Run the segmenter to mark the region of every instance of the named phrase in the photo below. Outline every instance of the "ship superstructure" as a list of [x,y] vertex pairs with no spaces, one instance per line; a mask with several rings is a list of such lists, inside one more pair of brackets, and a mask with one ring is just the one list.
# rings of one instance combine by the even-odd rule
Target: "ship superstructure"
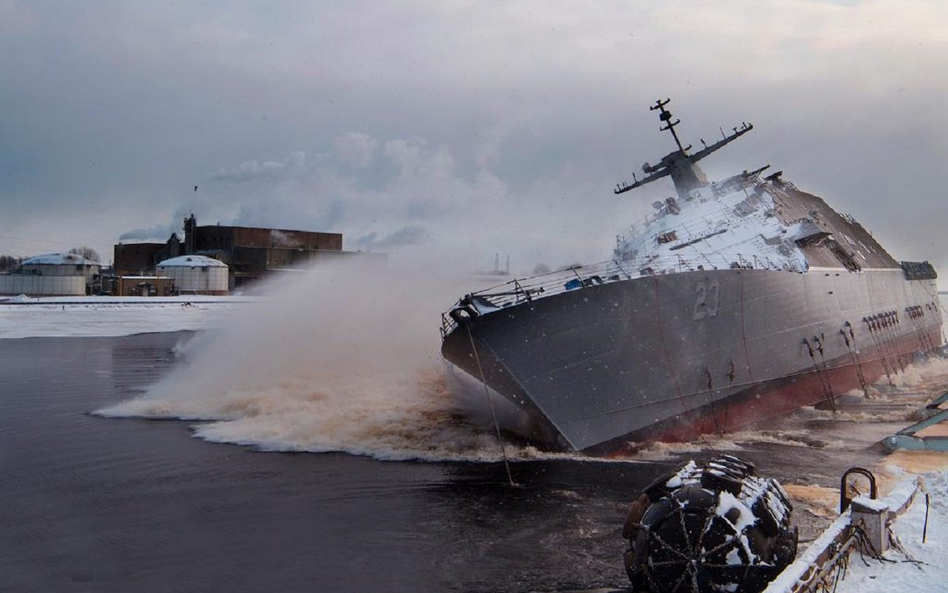
[[576,450],[614,447],[629,439],[688,438],[703,432],[725,432],[817,402],[833,406],[837,394],[901,372],[914,351],[929,351],[941,345],[941,320],[934,270],[929,263],[896,262],[853,217],[838,213],[818,197],[801,191],[776,173],[764,176],[767,166],[709,183],[697,162],[754,128],[745,123],[694,153],[680,142],[666,98],[653,106],[677,147],[656,165],[644,164],[642,177],[616,187],[616,195],[669,176],[678,195],[653,203],[654,212],[617,239],[613,260],[517,281],[466,296],[443,316],[444,357],[528,411],[537,424],[536,436]]

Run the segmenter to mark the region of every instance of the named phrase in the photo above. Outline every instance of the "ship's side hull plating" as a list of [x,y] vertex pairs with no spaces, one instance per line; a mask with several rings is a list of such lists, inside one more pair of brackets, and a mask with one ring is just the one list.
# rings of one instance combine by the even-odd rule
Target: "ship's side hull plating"
[[941,345],[941,317],[934,280],[906,280],[901,268],[887,268],[854,273],[841,269],[811,270],[805,274],[749,269],[701,271],[643,277],[586,287],[509,307],[461,322],[444,340],[442,351],[446,358],[480,380],[471,345],[475,344],[487,383],[554,430],[566,446],[580,451],[614,444],[620,439],[671,437],[687,438],[697,432],[726,431],[826,399],[900,369],[911,353]]

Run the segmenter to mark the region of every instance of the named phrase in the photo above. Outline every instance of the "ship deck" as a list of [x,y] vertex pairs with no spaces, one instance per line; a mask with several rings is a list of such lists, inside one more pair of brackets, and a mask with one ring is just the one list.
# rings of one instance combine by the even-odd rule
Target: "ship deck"
[[726,269],[772,270],[793,274],[801,273],[782,269],[772,262],[754,257],[747,259],[739,255],[709,254],[703,264],[689,261],[680,256],[638,258],[627,260],[612,259],[588,265],[575,266],[547,273],[510,280],[504,283],[469,293],[449,309],[442,313],[442,339],[457,327],[457,322],[450,314],[467,301],[480,316],[502,309],[576,290],[621,281],[647,277],[638,271],[644,264],[659,264],[662,269],[674,269],[670,273],[678,273]]

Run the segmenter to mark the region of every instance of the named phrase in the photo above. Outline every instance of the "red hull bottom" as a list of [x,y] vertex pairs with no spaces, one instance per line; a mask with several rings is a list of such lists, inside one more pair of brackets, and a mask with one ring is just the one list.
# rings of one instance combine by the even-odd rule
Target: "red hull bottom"
[[[861,352],[858,366],[852,356],[829,361],[825,370],[809,372],[764,383],[737,393],[727,400],[717,402],[678,419],[675,425],[659,428],[645,437],[645,441],[681,442],[693,440],[700,435],[733,432],[757,425],[765,421],[787,415],[803,407],[825,403],[831,406],[835,403],[829,394],[837,396],[855,389],[861,390],[860,371],[867,386],[871,385],[889,375],[892,381],[902,369],[899,360],[906,366],[912,362],[915,353],[919,351],[919,340],[914,336],[901,341],[888,350],[884,359],[876,349]],[[930,335],[933,344],[940,345],[942,336]]]

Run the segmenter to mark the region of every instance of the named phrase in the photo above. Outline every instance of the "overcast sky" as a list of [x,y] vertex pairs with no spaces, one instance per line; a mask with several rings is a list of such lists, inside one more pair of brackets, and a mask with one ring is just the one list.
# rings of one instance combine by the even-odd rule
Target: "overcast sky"
[[465,269],[490,268],[496,252],[511,255],[513,271],[608,259],[617,235],[673,189],[664,181],[616,198],[611,188],[674,146],[647,108],[656,98],[670,96],[682,139],[696,144],[746,120],[756,129],[701,164],[712,179],[770,164],[792,182],[860,220],[899,259],[928,259],[948,271],[948,217],[942,176],[948,147],[948,3],[941,0],[857,1],[780,0],[584,1],[172,2],[0,0],[0,254],[30,255],[90,244],[109,261],[118,238],[166,240],[190,211],[200,222],[342,232],[346,248],[384,250],[396,258],[439,258]]

